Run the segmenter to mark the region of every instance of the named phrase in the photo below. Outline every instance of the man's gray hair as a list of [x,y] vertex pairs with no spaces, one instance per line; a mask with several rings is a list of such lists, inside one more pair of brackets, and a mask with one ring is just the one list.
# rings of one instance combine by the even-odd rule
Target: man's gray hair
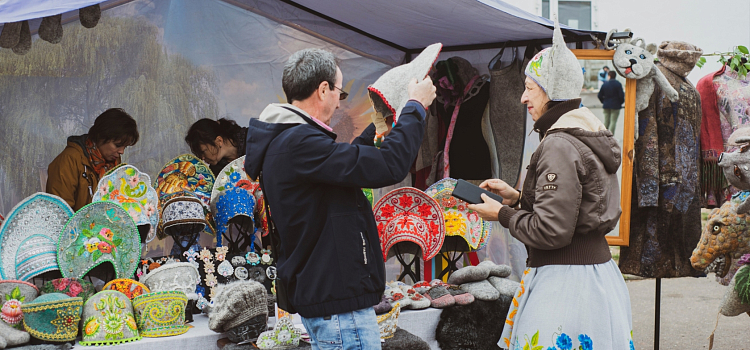
[[290,56],[284,67],[282,79],[282,86],[289,103],[296,100],[301,101],[309,97],[315,92],[322,82],[327,81],[329,84],[329,89],[333,91],[335,82],[337,65],[335,56],[331,52],[315,48],[299,50]]

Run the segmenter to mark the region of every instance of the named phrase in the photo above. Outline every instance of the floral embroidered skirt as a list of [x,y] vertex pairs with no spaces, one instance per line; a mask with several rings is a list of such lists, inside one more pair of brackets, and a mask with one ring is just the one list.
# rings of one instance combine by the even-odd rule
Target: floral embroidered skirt
[[524,272],[521,283],[512,302],[498,346],[508,349],[579,350],[605,349],[616,350],[632,350],[632,320],[629,293],[623,278],[615,262],[611,261],[595,265],[549,265],[537,268],[527,268]]

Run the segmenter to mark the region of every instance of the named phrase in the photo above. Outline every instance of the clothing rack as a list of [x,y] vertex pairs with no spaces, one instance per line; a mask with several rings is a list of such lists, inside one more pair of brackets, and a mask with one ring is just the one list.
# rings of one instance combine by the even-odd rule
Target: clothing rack
[[655,315],[654,338],[654,350],[659,350],[660,321],[660,310],[661,288],[661,278],[656,278],[655,302]]

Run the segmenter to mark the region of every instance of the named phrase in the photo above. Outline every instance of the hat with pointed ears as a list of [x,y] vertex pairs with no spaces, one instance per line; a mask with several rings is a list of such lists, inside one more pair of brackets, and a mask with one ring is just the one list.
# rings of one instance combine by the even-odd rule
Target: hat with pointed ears
[[547,94],[550,100],[555,101],[564,101],[574,99],[580,97],[581,91],[584,81],[583,72],[576,56],[566,45],[558,22],[556,20],[553,35],[553,42],[552,46],[543,50],[536,54],[526,67],[525,74],[537,83]]

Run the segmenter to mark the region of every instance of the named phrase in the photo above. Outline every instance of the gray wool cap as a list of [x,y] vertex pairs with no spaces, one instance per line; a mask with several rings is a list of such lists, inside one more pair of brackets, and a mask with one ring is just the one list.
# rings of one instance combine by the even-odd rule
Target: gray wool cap
[[556,20],[553,35],[553,42],[552,46],[543,50],[536,54],[526,67],[525,74],[537,83],[547,94],[550,100],[555,101],[564,101],[574,99],[580,97],[581,91],[584,81],[582,69],[575,54],[567,47],[558,22]]
[[233,328],[242,324],[259,315],[265,315],[267,322],[268,312],[266,290],[264,286],[256,281],[248,280],[243,280],[220,285],[215,295],[212,299],[213,305],[209,312],[209,328],[216,332],[226,332]]

